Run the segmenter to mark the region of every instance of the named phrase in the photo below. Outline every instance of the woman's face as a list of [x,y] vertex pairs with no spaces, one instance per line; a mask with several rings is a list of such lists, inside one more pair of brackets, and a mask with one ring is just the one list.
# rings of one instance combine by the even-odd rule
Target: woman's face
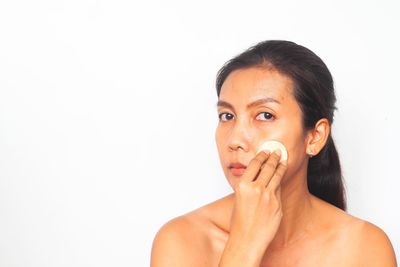
[[292,93],[293,83],[291,79],[273,69],[254,68],[234,70],[227,78],[223,84],[220,93],[218,104],[219,123],[216,130],[216,141],[222,166],[229,183],[233,188],[245,169],[237,168],[232,168],[232,164],[237,167],[241,165],[247,166],[252,158],[254,158],[261,144],[268,140],[275,140],[284,144],[288,151],[288,167],[283,182],[289,177],[295,175],[301,170],[305,170],[307,161],[306,146],[307,142],[302,125],[302,115],[301,110]]

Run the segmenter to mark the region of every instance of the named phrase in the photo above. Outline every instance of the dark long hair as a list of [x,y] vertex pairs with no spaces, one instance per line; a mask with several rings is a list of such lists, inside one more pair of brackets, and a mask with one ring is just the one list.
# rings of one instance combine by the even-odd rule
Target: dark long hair
[[[254,67],[259,67],[272,68],[291,78],[294,84],[293,92],[294,96],[302,111],[303,125],[305,130],[313,129],[320,118],[326,118],[331,125],[333,121],[336,100],[332,76],[324,62],[314,53],[310,50],[293,42],[277,40],[271,40],[258,43],[229,61],[222,67],[218,73],[216,81],[217,96],[219,97],[222,85],[230,73],[236,70]],[[333,140],[331,134],[329,134],[328,140],[319,154],[309,159],[307,177],[308,188],[311,194],[330,203],[343,210],[346,210],[346,201],[339,157]]]

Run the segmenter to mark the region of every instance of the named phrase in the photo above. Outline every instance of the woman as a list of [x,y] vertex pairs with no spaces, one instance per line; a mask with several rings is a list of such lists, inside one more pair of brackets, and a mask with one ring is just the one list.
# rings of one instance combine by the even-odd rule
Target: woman
[[[382,230],[372,224],[347,214],[344,190],[339,159],[330,130],[333,120],[336,100],[331,74],[320,58],[306,48],[289,41],[266,41],[258,44],[226,63],[218,74],[217,84],[219,124],[216,130],[216,142],[224,173],[234,193],[166,223],[158,232],[153,242],[151,267],[206,266],[232,267],[285,266],[388,266],[396,266],[394,251],[388,238]],[[288,152],[288,159],[282,162],[280,150],[256,152],[265,140],[275,140],[283,143]]]

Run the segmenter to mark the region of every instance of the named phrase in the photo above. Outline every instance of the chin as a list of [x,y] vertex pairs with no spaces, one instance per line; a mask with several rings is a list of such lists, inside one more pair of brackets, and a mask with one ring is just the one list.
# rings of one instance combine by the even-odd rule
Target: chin
[[239,180],[237,177],[231,177],[227,176],[226,179],[231,188],[234,190],[235,187]]

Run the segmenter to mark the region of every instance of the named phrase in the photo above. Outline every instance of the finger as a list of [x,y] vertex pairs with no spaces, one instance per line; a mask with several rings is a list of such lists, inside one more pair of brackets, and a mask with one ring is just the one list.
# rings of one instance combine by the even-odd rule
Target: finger
[[261,186],[264,188],[266,187],[270,180],[273,176],[279,163],[280,157],[280,151],[278,150],[273,153],[270,156],[262,168],[262,169],[258,175],[256,182]]
[[267,186],[272,190],[276,190],[279,188],[283,177],[286,172],[287,168],[287,162],[285,161],[279,164],[273,176]]
[[268,158],[270,153],[267,151],[262,151],[256,155],[250,162],[246,169],[246,171],[242,179],[245,181],[246,181],[250,182],[254,180],[260,171],[261,167],[265,162]]

